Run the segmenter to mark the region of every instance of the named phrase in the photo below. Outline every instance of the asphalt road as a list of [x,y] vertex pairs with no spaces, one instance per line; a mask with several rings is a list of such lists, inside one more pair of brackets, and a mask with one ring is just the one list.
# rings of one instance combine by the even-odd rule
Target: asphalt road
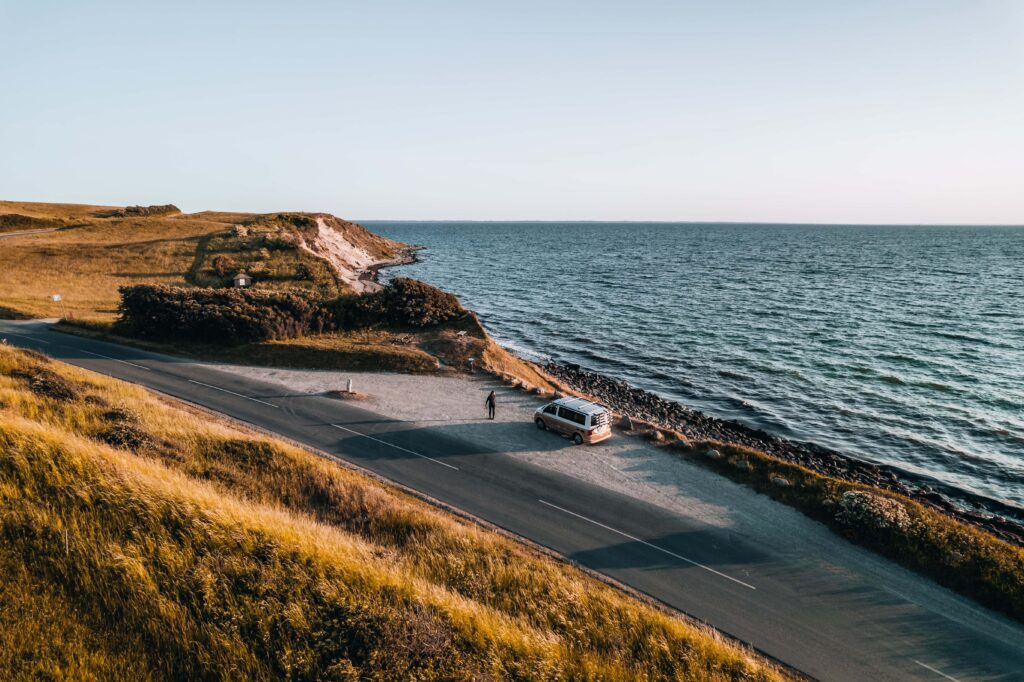
[[[824,554],[819,542],[799,551],[780,551],[772,538],[740,535],[481,447],[452,436],[317,395],[291,394],[275,385],[217,371],[205,365],[123,346],[51,332],[44,323],[0,321],[0,335],[15,345],[34,348],[69,363],[149,387],[302,442],[443,501],[554,550],[709,623],[809,675],[824,680],[991,680],[1024,681],[1024,627],[875,557],[837,538]],[[771,502],[790,527],[807,528],[808,536],[821,534],[821,526]]]

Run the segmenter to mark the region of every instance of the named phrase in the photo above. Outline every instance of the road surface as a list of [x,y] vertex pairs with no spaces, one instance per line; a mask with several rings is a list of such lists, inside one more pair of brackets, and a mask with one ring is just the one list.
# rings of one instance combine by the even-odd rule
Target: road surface
[[[520,460],[414,422],[401,421],[323,396],[289,393],[278,386],[219,371],[203,364],[104,342],[51,332],[43,322],[0,321],[0,335],[15,345],[34,348],[69,363],[149,387],[309,445],[464,510],[610,576],[710,624],[813,677],[829,681],[934,680],[1024,681],[1024,627],[846,542],[799,513],[738,486],[728,503],[737,514],[769,509],[785,539],[768,530],[756,535],[733,532]],[[818,539],[800,550],[791,540],[804,534]]]

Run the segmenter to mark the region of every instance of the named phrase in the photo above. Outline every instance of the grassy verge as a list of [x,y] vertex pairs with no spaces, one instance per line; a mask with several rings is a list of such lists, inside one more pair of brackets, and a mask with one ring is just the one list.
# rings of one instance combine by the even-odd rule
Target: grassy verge
[[0,347],[0,566],[6,577],[0,591],[0,662],[8,678],[255,679],[587,679],[778,680],[785,674],[707,629],[670,616],[520,544],[439,511],[393,489],[286,444],[201,419],[138,388],[51,361],[33,353]]
[[660,440],[689,459],[793,507],[824,523],[843,536],[938,582],[993,609],[1024,622],[1024,550],[985,532],[900,495],[824,475],[753,449],[715,441],[687,441],[675,433],[648,429],[639,429],[650,435],[657,433]]

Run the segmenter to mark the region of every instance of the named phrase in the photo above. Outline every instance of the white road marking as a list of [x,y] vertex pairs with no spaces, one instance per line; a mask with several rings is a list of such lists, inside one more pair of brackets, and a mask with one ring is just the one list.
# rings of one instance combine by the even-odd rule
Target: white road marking
[[332,427],[366,438],[416,456],[436,463],[454,470],[459,470],[458,467],[436,459],[391,443],[360,432],[335,424],[331,424]]
[[672,556],[685,562],[708,571],[714,574],[753,590],[757,589],[753,586],[700,563],[629,534],[544,500],[537,500],[541,503],[570,515],[598,526],[668,555]]
[[933,667],[919,661],[915,659],[912,659],[914,663],[944,678],[953,682],[961,682],[953,677]]
[[27,339],[41,343],[49,346],[50,342],[30,336],[11,332],[3,332],[3,334]]
[[146,370],[151,372],[151,368],[127,361],[96,353],[82,349],[77,349],[81,352],[89,354],[98,357],[110,360]]
[[216,386],[193,380],[187,380],[191,383],[195,384],[226,393],[265,405],[275,408],[280,408],[280,406],[238,393]]

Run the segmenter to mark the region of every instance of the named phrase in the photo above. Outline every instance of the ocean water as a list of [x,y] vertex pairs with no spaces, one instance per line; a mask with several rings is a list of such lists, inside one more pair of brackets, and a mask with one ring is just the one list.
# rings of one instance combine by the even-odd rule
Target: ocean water
[[630,223],[371,223],[366,226],[389,237],[427,247],[417,264],[391,272],[424,280],[459,295],[498,340],[527,357],[574,362],[715,415],[932,478],[945,486],[991,499],[1024,513],[1024,227],[917,227]]

